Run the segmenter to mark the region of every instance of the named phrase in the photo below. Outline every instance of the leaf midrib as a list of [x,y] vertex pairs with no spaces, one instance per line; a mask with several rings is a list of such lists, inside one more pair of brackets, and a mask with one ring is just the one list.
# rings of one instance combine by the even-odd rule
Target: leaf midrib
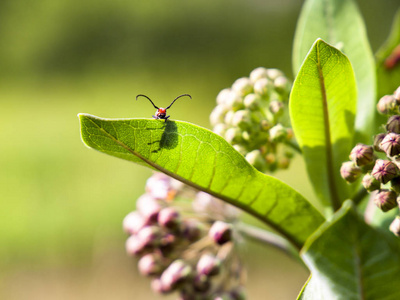
[[[238,201],[233,201],[233,199],[220,194],[189,181],[182,177],[174,173],[147,159],[117,139],[103,128],[101,127],[91,119],[87,118],[92,123],[101,131],[115,142],[126,150],[154,168],[166,174],[171,177],[180,181],[194,188],[205,192],[209,194],[225,201],[233,205],[238,207],[244,211],[255,217],[269,226],[281,234],[299,250],[302,248],[302,244],[295,240],[278,226],[271,222],[262,215],[255,211],[249,208],[249,206],[242,203]],[[257,201],[257,197],[251,202]]]
[[326,163],[330,198],[332,206],[335,211],[340,208],[340,203],[338,195],[337,190],[334,173],[334,164],[333,159],[331,138],[330,129],[329,112],[328,107],[327,94],[326,92],[324,75],[322,69],[320,57],[320,43],[318,43],[316,48],[317,52],[317,66],[322,98],[323,115],[324,125],[324,132],[326,148],[326,154],[327,158]]

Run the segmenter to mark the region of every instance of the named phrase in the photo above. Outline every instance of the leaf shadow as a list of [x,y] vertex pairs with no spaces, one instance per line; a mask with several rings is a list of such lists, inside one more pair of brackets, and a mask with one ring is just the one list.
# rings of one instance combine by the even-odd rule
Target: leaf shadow
[[160,140],[152,141],[154,142],[149,142],[148,145],[157,144],[159,145],[158,149],[152,150],[152,153],[156,153],[162,149],[164,148],[167,149],[173,149],[177,147],[179,139],[178,136],[178,131],[176,123],[173,121],[167,121],[163,126],[164,131],[163,132]]

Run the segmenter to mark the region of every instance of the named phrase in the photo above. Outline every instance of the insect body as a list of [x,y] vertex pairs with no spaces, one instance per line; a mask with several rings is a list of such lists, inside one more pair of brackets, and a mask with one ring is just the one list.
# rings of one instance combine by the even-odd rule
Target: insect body
[[154,104],[150,98],[145,95],[141,94],[140,94],[136,96],[136,101],[138,98],[139,97],[144,97],[148,99],[157,110],[153,116],[152,117],[156,119],[164,119],[165,121],[166,122],[170,116],[169,114],[167,117],[167,109],[169,109],[177,99],[184,96],[188,96],[191,100],[193,98],[188,94],[183,94],[175,98],[169,106],[165,108],[158,107]]

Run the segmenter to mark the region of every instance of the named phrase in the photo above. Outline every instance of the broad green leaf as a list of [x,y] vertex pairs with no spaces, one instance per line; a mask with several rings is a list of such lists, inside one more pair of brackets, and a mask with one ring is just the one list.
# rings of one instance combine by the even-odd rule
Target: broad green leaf
[[307,300],[336,299],[357,300],[361,299],[370,300],[390,300],[400,299],[400,246],[398,238],[368,226],[358,214],[351,200],[345,202],[342,208],[333,216],[332,220],[325,222],[308,240],[301,252],[301,256],[311,272],[311,277],[303,289],[298,299]]
[[80,114],[81,130],[82,139],[87,146],[110,155],[149,166],[189,185],[235,205],[266,223],[285,236],[296,246],[300,247],[311,233],[325,220],[316,209],[297,192],[283,182],[259,172],[254,168],[232,147],[222,138],[208,130],[189,123],[174,121],[164,121],[144,119],[104,119],[86,114]]
[[319,198],[326,203],[331,203],[335,209],[339,208],[341,203],[350,195],[349,187],[340,176],[340,169],[342,162],[346,161],[353,146],[354,122],[356,107],[356,85],[352,68],[349,59],[338,50],[319,39],[314,44],[303,64],[293,85],[289,105],[291,119],[296,138],[302,150],[310,179]]
[[358,101],[356,121],[355,125],[357,131],[356,142],[371,143],[374,130],[374,122],[376,98],[376,86],[374,59],[368,40],[364,23],[360,13],[354,0],[306,0],[302,10],[298,22],[294,41],[293,58],[293,62],[294,74],[297,74],[311,46],[318,37],[341,50],[349,59],[354,69],[358,90]]
[[[393,23],[390,35],[385,43],[381,48],[376,55],[377,65],[378,96],[381,97],[388,94],[392,94],[397,87],[400,86],[400,18],[400,10],[398,10]],[[396,61],[396,56],[397,58],[397,64]]]

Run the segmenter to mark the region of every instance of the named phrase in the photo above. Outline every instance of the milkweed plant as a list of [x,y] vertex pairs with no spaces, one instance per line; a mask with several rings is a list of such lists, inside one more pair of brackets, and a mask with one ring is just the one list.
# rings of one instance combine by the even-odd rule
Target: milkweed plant
[[[293,80],[281,71],[270,66],[249,70],[249,75],[238,79],[216,95],[216,105],[210,115],[212,131],[186,122],[166,118],[146,119],[106,119],[87,114],[79,114],[82,140],[89,148],[151,168],[155,172],[147,181],[144,194],[137,199],[135,211],[129,212],[123,221],[123,229],[127,234],[126,253],[136,258],[140,274],[149,277],[149,285],[154,292],[164,294],[175,293],[178,299],[246,299],[245,286],[246,270],[239,246],[249,238],[271,245],[304,262],[311,274],[297,299],[400,299],[400,215],[400,10],[396,15],[389,37],[376,54],[372,53],[362,18],[354,0],[306,0],[297,23],[293,49]],[[288,168],[294,156],[302,156],[311,183],[323,210],[318,210],[302,195],[290,186],[273,176],[275,171]],[[269,226],[269,231],[242,222],[241,212],[245,212]]]

